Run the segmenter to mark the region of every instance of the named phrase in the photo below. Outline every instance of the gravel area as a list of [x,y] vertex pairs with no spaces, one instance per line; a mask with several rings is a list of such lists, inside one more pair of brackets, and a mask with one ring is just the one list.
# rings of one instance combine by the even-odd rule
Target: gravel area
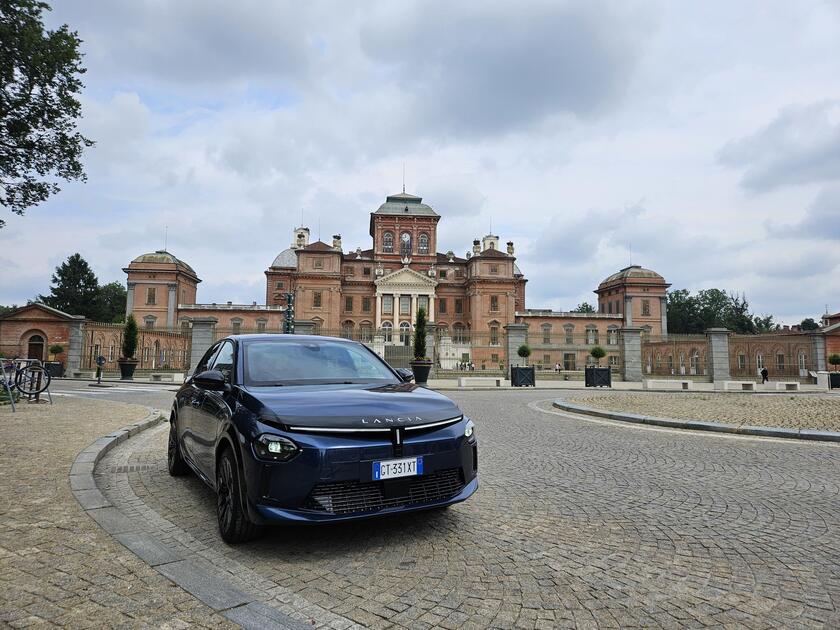
[[576,404],[606,410],[685,420],[701,420],[743,426],[761,426],[840,431],[840,398],[823,395],[781,395],[702,393],[693,394],[677,393],[595,392],[577,393],[569,392],[562,395],[563,399]]
[[53,405],[21,403],[14,415],[9,406],[0,406],[0,601],[0,627],[63,625],[75,628],[100,627],[182,628],[191,627],[234,627],[228,621],[167,580],[110,537],[83,512],[70,490],[68,475],[75,456],[98,437],[149,415],[145,406],[80,398],[55,396]]

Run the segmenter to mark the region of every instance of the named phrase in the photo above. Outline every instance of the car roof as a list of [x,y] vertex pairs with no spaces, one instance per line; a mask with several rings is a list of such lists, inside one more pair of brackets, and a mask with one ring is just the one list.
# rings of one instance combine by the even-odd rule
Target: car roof
[[351,343],[359,343],[355,341],[340,337],[336,337],[316,335],[301,335],[278,333],[257,333],[255,334],[248,334],[230,335],[224,338],[240,341],[253,341],[257,340],[262,341],[288,342],[289,341],[308,341],[312,342],[325,341]]

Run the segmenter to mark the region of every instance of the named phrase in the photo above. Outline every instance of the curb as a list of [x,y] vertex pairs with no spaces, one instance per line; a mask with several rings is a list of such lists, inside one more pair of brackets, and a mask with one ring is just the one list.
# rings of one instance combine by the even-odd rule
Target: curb
[[792,429],[773,427],[751,426],[741,426],[697,420],[681,420],[610,411],[595,409],[567,402],[562,399],[555,399],[551,405],[558,409],[575,413],[599,417],[617,421],[671,428],[705,431],[742,435],[793,439],[828,442],[840,442],[840,432],[836,432],[807,429]]
[[97,486],[94,475],[96,464],[114,447],[141,432],[164,422],[167,417],[159,410],[150,408],[148,416],[139,422],[128,425],[99,438],[78,454],[71,467],[69,478],[71,490],[82,508],[103,530],[162,575],[231,621],[247,629],[260,629],[268,627],[295,630],[312,629],[311,625],[296,620],[232,586],[223,575],[210,573],[189,560],[185,559],[152,536],[136,527],[133,521],[107,499]]

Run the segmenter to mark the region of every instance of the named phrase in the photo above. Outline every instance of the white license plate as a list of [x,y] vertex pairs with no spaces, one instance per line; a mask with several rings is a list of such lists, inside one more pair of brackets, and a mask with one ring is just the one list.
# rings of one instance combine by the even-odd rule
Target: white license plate
[[383,480],[402,477],[423,475],[423,457],[417,457],[415,458],[408,458],[373,462],[373,480]]

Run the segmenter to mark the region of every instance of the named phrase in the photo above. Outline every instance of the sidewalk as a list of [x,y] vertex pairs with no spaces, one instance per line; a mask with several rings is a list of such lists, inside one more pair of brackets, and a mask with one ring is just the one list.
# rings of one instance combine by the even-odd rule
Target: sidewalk
[[71,492],[68,473],[76,455],[98,437],[149,415],[147,407],[80,398],[56,398],[54,405],[21,403],[13,415],[9,406],[0,406],[0,539],[0,626],[25,627],[32,625],[59,624],[76,628],[148,625],[163,628],[210,627],[236,627],[166,579],[109,536],[84,513]]

